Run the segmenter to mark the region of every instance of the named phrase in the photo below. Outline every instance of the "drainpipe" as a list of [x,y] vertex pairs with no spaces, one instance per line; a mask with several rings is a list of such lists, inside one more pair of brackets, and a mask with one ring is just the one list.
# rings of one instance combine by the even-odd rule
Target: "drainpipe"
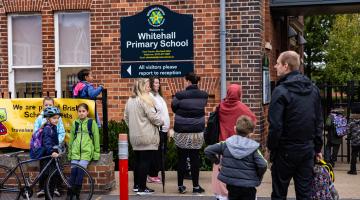
[[226,96],[226,19],[225,14],[226,0],[220,0],[220,70],[221,94],[221,99],[224,99]]

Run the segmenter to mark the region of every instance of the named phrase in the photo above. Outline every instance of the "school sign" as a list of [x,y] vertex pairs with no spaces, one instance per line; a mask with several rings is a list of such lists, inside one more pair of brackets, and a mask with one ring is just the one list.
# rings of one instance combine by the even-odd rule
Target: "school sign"
[[146,8],[141,12],[133,16],[125,17],[121,18],[121,78],[132,78],[158,76],[159,77],[181,77],[188,73],[193,71],[194,66],[193,61],[194,57],[193,48],[193,16],[189,15],[179,14],[170,10],[166,7],[159,5],[154,5]]
[[[33,132],[34,125],[35,119],[39,116],[43,109],[43,98],[20,98],[16,99],[0,99],[0,148],[9,147],[14,147],[24,149],[29,149],[31,137]],[[80,103],[86,103],[89,107],[89,117],[94,118],[95,104],[93,100],[77,99],[68,99],[63,98],[59,99],[54,99],[55,103],[55,106],[59,108],[62,114],[62,119],[64,126],[65,130],[67,134],[66,138],[68,138],[72,122],[77,118],[77,108]]]

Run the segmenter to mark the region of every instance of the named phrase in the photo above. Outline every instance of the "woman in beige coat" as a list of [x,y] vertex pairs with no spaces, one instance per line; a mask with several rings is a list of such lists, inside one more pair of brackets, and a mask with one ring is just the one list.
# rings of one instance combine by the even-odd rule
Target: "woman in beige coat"
[[155,191],[146,187],[146,179],[149,172],[151,163],[154,158],[159,144],[159,126],[163,125],[163,121],[156,111],[154,99],[150,96],[149,91],[150,93],[149,79],[138,79],[133,86],[133,94],[128,100],[125,107],[124,117],[129,129],[130,142],[134,151],[135,156],[134,173],[134,186],[133,191],[140,195],[152,194]]

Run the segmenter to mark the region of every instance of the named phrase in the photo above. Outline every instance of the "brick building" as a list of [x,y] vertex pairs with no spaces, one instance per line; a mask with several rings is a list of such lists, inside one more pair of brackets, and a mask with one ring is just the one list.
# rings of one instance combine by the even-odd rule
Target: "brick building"
[[[20,98],[24,92],[41,92],[50,91],[50,96],[55,96],[55,91],[69,91],[75,79],[74,75],[82,68],[91,68],[96,84],[103,84],[108,90],[109,119],[122,120],[124,106],[130,94],[130,89],[134,80],[120,77],[121,53],[120,48],[120,30],[127,27],[120,27],[120,17],[130,16],[142,11],[145,7],[156,4],[165,6],[178,13],[194,15],[194,60],[195,72],[202,77],[200,87],[210,94],[209,102],[206,111],[210,112],[215,105],[220,102],[220,0],[214,0],[55,0],[0,0],[0,84],[1,90],[8,98],[8,92],[18,93]],[[298,45],[297,38],[288,38],[288,30],[290,26],[301,35],[302,25],[301,18],[293,17],[271,16],[268,0],[226,0],[226,76],[227,82],[241,84],[243,88],[243,102],[250,106],[258,118],[258,122],[256,131],[264,144],[267,127],[266,116],[267,105],[262,102],[262,62],[264,55],[268,55],[271,69],[277,56],[281,51],[291,48],[301,52],[301,45]],[[163,80],[163,90],[169,106],[175,92],[184,88],[183,78],[168,78]],[[275,80],[275,72],[270,69],[271,80]],[[265,50],[265,44],[273,46],[271,50]]]

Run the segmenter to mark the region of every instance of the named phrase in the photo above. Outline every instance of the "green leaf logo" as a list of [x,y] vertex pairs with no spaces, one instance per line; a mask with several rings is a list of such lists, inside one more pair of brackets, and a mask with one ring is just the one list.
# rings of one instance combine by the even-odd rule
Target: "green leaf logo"
[[151,10],[150,11],[147,16],[148,16],[148,21],[150,25],[154,27],[158,27],[162,25],[164,23],[165,19],[165,15],[164,11],[160,8],[156,7]]
[[0,108],[0,122],[6,121],[7,120],[7,116],[6,109],[4,108]]

